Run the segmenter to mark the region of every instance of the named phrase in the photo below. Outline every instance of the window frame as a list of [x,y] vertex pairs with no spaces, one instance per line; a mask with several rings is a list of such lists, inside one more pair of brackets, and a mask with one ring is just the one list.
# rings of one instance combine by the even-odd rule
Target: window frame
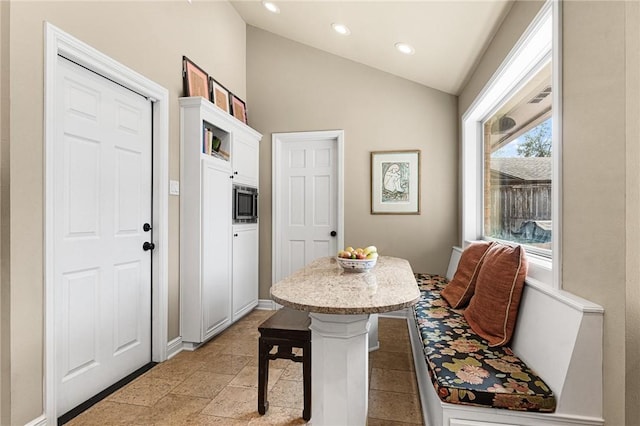
[[[486,121],[493,117],[500,108],[535,76],[543,68],[551,61],[551,54],[545,56],[527,76],[522,79],[491,111],[488,116],[480,121],[484,129]],[[492,237],[485,235],[485,219],[484,215],[486,211],[485,207],[484,188],[481,184],[482,198],[482,227],[480,231],[480,238],[489,241],[495,241],[511,245],[518,245],[518,243],[513,241]],[[545,249],[525,244],[520,244],[525,247],[528,255],[534,255],[546,259],[552,259],[553,247],[550,249]],[[482,151],[483,157],[481,168],[484,182],[486,170],[486,165],[484,153]],[[552,190],[553,192],[555,174],[553,172],[553,145],[554,141],[552,135]],[[541,121],[545,121],[550,118],[552,123],[552,132],[553,130],[553,108],[552,106],[551,114]],[[552,210],[555,203],[552,193]],[[555,235],[552,230],[552,242]],[[482,143],[484,148],[484,131]],[[552,214],[552,224],[553,222],[553,212]]]
[[552,215],[553,231],[551,257],[536,254],[534,250],[528,251],[529,269],[527,278],[561,290],[561,253],[562,211],[561,200],[562,176],[561,172],[562,154],[561,140],[562,130],[561,113],[562,109],[561,98],[561,2],[557,0],[550,0],[546,2],[500,66],[462,117],[461,136],[462,234],[462,247],[472,241],[484,239],[483,232],[484,221],[483,200],[484,159],[483,154],[483,122],[491,116],[508,97],[512,96],[516,91],[548,62],[552,60],[552,141]]

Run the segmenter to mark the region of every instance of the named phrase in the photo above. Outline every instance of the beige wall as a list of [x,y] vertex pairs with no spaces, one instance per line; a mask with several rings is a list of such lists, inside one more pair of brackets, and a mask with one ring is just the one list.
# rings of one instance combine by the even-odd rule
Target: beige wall
[[10,359],[9,322],[10,308],[8,256],[4,256],[8,251],[8,204],[9,142],[9,14],[10,3],[0,0],[0,425],[9,424],[10,392]]
[[[42,20],[47,20],[169,89],[172,101],[170,128],[170,178],[179,179],[178,109],[176,99],[181,93],[180,60],[184,53],[248,101],[250,124],[265,135],[260,147],[261,213],[260,298],[266,298],[271,280],[270,231],[271,132],[335,129],[346,130],[345,242],[350,245],[377,244],[382,253],[409,258],[416,271],[445,272],[449,247],[458,241],[456,190],[458,157],[456,103],[457,98],[249,27],[247,34],[247,74],[245,79],[245,25],[228,3],[206,2],[12,2],[0,1],[0,94],[0,164],[0,219],[2,287],[0,293],[0,403],[8,397],[7,331],[11,331],[11,418],[8,422],[7,404],[0,404],[0,423],[24,424],[42,413],[43,311],[43,154],[42,139],[43,61]],[[633,381],[640,363],[638,327],[625,327],[625,320],[636,325],[639,318],[639,186],[640,159],[638,119],[638,5],[620,2],[565,2],[564,19],[563,277],[565,289],[605,306],[605,417],[609,425],[619,425],[628,423],[640,418],[639,385]],[[377,149],[422,149],[422,216],[373,216],[369,214],[369,152]],[[459,98],[459,114],[464,113],[541,6],[539,2],[516,2]],[[170,338],[178,336],[179,201],[170,197]],[[7,61],[10,65],[11,116],[7,107]],[[6,186],[10,178],[12,191],[9,206]],[[11,222],[10,240],[6,232]]]
[[466,111],[495,72],[498,66],[503,62],[507,55],[536,15],[544,3],[544,0],[536,0],[534,1],[516,1],[503,21],[500,28],[496,33],[493,38],[459,96],[459,111],[461,115]]
[[563,35],[563,180],[563,288],[600,304],[605,308],[604,337],[604,386],[605,418],[608,424],[615,425],[623,424],[625,419],[625,405],[624,390],[621,384],[625,383],[625,239],[625,154],[625,2],[566,2],[564,6]]
[[[250,26],[247,30],[247,77],[249,124],[264,135],[260,147],[260,298],[268,298],[271,281],[271,133],[285,132],[345,129],[345,244],[357,246],[376,244],[382,254],[407,258],[415,271],[445,273],[451,248],[457,241],[457,162],[456,97],[320,51]],[[396,149],[421,149],[421,215],[370,215],[370,151]]]
[[[170,179],[179,180],[179,112],[177,98],[182,94],[181,59],[185,54],[242,98],[246,98],[245,24],[228,2],[159,1],[155,2],[73,2],[55,1],[33,2],[13,1],[10,8],[11,110],[11,172],[11,201],[10,209],[11,231],[10,255],[11,277],[11,424],[24,424],[42,413],[43,313],[43,131],[43,21],[48,21],[99,50],[167,88],[170,94]],[[169,198],[169,286],[169,339],[179,336],[179,197]],[[2,252],[3,260],[8,253]]]
[[[636,424],[639,417],[638,384],[635,378],[638,365],[638,327],[628,327],[625,334],[625,306],[628,319],[638,320],[638,235],[638,174],[639,170],[638,127],[638,4],[611,1],[603,2],[566,1],[563,10],[563,177],[563,224],[562,245],[564,289],[600,304],[605,308],[604,353],[604,414],[607,425],[625,425],[625,397],[627,401],[626,416],[629,425]],[[460,115],[464,113],[523,32],[541,5],[519,1],[513,7],[469,83],[460,96]],[[633,360],[633,365],[626,365],[629,380],[625,382],[625,363]]]
[[640,368],[640,327],[634,325],[640,325],[640,136],[640,2],[626,2],[626,91],[626,166],[627,170],[626,175],[626,221],[627,225],[626,234],[626,282],[627,286],[626,299],[625,374],[632,379],[626,381],[625,392],[626,424],[631,425],[640,419],[640,383],[634,379]]

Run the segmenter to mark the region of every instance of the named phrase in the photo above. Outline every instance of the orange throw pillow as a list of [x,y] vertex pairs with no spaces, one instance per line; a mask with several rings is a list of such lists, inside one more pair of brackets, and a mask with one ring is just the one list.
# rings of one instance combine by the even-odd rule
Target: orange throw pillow
[[513,247],[502,244],[495,244],[487,252],[476,281],[475,293],[464,313],[464,317],[475,332],[489,342],[490,346],[506,345],[510,340],[514,330],[524,283],[527,272],[527,263],[523,249],[519,246]]
[[462,253],[458,266],[453,278],[446,287],[442,290],[441,295],[449,304],[452,308],[457,309],[461,308],[467,305],[474,293],[476,284],[476,280],[485,256],[488,250],[493,244],[493,242],[482,241],[470,244]]

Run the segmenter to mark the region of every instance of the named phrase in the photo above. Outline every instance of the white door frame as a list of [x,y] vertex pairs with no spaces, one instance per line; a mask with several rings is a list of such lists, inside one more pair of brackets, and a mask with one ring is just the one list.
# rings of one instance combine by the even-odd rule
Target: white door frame
[[278,243],[281,239],[282,235],[281,223],[282,213],[278,207],[281,201],[281,196],[280,186],[282,182],[281,173],[281,165],[280,158],[283,144],[292,141],[304,141],[322,139],[335,139],[337,144],[337,188],[338,192],[337,215],[337,244],[339,248],[344,246],[344,130],[331,130],[329,131],[319,131],[284,133],[273,133],[272,136],[272,284],[276,283],[276,279],[280,274],[281,261],[279,263],[280,251]]
[[55,88],[58,72],[58,55],[62,55],[78,64],[134,91],[150,99],[152,103],[153,135],[153,179],[152,186],[153,208],[153,237],[156,247],[152,254],[152,360],[158,362],[167,359],[168,311],[168,146],[169,94],[167,89],[121,64],[45,21],[44,26],[45,47],[44,68],[45,83],[44,92],[45,199],[45,231],[44,235],[45,253],[44,261],[45,265],[45,341],[44,416],[48,425],[57,425],[57,418],[61,413],[57,413],[56,404],[57,396],[55,350],[55,321],[53,259],[54,236],[53,231],[53,169]]

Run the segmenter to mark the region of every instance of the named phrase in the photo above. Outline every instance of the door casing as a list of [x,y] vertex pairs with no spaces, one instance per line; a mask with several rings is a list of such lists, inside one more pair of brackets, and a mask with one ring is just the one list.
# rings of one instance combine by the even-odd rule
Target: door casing
[[55,332],[54,320],[56,313],[54,300],[53,251],[53,182],[54,113],[55,103],[54,94],[57,75],[57,57],[61,55],[74,62],[150,99],[153,105],[152,115],[153,155],[152,208],[155,249],[152,254],[152,360],[158,362],[166,360],[168,343],[168,192],[168,152],[169,94],[167,89],[121,64],[49,23],[44,22],[45,41],[44,58],[45,69],[44,112],[45,177],[45,232],[44,236],[45,254],[44,262],[45,272],[45,338],[44,417],[38,424],[56,425],[58,416],[56,408],[56,391]]

